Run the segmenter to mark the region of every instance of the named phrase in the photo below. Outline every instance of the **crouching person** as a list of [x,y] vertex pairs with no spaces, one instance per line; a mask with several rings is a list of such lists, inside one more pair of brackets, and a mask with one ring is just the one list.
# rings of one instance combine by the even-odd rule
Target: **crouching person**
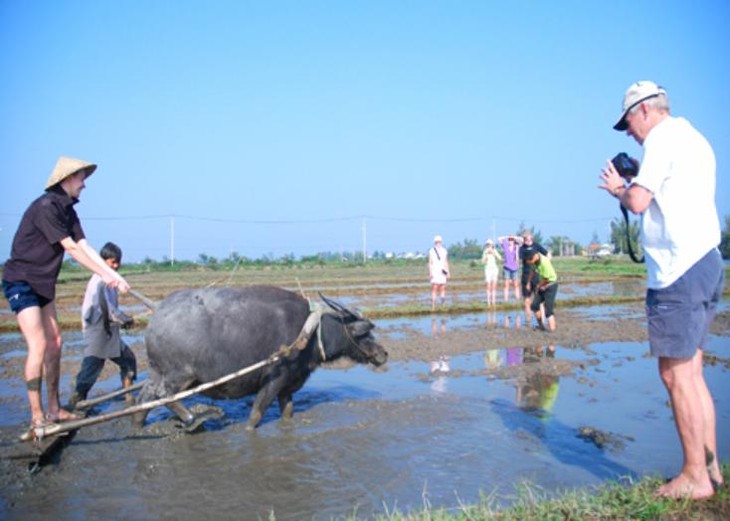
[[[137,373],[135,354],[122,340],[120,330],[133,325],[133,319],[118,308],[118,293],[116,289],[108,287],[98,275],[94,274],[88,282],[82,307],[82,323],[85,346],[84,357],[81,368],[75,380],[75,387],[69,403],[73,408],[78,402],[87,398],[88,393],[98,378],[105,364],[107,358],[119,366],[122,385],[126,388],[132,385]],[[115,243],[107,242],[100,251],[100,256],[109,267],[116,271],[121,265],[122,251]],[[133,397],[129,392],[126,396],[127,403],[132,403]]]
[[[538,326],[542,329],[546,328],[550,331],[555,331],[556,327],[556,322],[554,314],[554,305],[558,289],[557,276],[550,260],[547,256],[537,252],[529,259],[528,263],[533,266],[539,278],[537,285],[535,297],[531,304],[531,309],[538,321]],[[544,303],[544,317],[540,308]]]

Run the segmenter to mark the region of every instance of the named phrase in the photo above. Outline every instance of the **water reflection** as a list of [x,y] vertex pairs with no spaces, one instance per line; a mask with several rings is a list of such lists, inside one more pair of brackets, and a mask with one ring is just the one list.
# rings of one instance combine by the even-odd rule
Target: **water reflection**
[[[439,393],[446,393],[447,380],[446,375],[450,370],[450,359],[448,355],[442,354],[437,359],[430,362],[430,373],[436,377],[431,385],[432,391]],[[444,341],[443,336],[446,331],[446,323],[444,318],[438,318],[434,316],[431,323],[432,337],[440,342]]]
[[515,404],[521,410],[548,420],[551,411],[557,399],[559,387],[559,378],[549,366],[540,367],[540,361],[555,358],[556,349],[554,344],[532,348],[522,348],[490,349],[485,351],[484,358],[485,369],[493,370],[503,366],[510,367],[522,364],[536,364],[522,375],[518,376],[515,383],[516,393]]
[[522,326],[522,315],[519,313],[517,313],[514,318],[506,314],[504,318],[504,327],[507,329],[514,327],[514,329],[520,329]]
[[[527,375],[524,380],[516,384],[516,404],[520,410],[533,414],[544,420],[548,420],[557,399],[559,388],[559,377],[547,369],[543,371],[537,370]],[[549,345],[545,347],[541,346],[534,349],[525,349],[524,358],[525,363],[538,363],[544,358],[555,358],[555,345]]]
[[506,348],[504,349],[489,349],[485,351],[484,358],[485,369],[496,369],[503,366],[511,367],[523,363],[523,348]]
[[500,325],[506,329],[521,329],[523,322],[523,318],[521,313],[517,312],[513,316],[506,312],[501,319],[496,311],[488,307],[487,306],[485,316],[486,316],[485,325],[486,329],[495,329]]

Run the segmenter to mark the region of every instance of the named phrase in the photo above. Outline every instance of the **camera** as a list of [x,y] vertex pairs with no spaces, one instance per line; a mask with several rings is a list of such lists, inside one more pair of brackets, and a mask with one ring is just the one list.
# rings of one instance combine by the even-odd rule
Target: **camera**
[[638,173],[639,167],[639,161],[629,156],[625,152],[621,152],[614,157],[611,161],[621,177],[630,182]]

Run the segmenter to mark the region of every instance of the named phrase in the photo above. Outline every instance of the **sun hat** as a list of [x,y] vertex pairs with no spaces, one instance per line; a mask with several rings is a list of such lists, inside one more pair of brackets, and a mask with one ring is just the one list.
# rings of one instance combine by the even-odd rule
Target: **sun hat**
[[613,127],[616,131],[625,131],[628,127],[626,120],[626,116],[630,110],[642,102],[654,97],[661,95],[666,95],[666,90],[652,81],[644,80],[632,84],[627,90],[624,97],[622,108],[622,114],[618,121]]
[[441,235],[435,235],[433,241],[434,243],[439,242],[443,242]]
[[61,182],[68,177],[82,170],[86,170],[86,177],[89,177],[96,169],[98,165],[78,159],[61,156],[58,160],[46,184],[46,190]]

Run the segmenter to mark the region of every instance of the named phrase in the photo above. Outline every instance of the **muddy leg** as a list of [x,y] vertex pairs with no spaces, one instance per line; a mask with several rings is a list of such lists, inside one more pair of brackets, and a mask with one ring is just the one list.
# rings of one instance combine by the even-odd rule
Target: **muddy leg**
[[172,412],[176,414],[181,421],[187,426],[193,423],[195,419],[195,415],[188,410],[182,403],[178,402],[173,402],[167,405],[167,406]]
[[[155,392],[156,387],[152,382],[152,380],[148,380],[142,388],[139,393],[136,400],[136,404],[142,404],[146,402],[151,401],[157,398],[156,391]],[[143,427],[147,416],[150,410],[146,410],[135,413],[132,417],[132,425],[136,428],[141,428]]]
[[246,427],[247,430],[254,430],[261,420],[263,416],[263,412],[270,406],[274,398],[278,394],[279,387],[269,384],[261,389],[256,396]]
[[[132,406],[134,403],[134,397],[132,393],[128,392],[125,396],[125,404],[128,406]],[[127,389],[133,385],[133,381],[132,378],[127,377],[123,379],[123,386],[126,390]]]
[[285,395],[279,395],[279,405],[282,419],[291,419],[293,416],[293,400],[291,394]]

